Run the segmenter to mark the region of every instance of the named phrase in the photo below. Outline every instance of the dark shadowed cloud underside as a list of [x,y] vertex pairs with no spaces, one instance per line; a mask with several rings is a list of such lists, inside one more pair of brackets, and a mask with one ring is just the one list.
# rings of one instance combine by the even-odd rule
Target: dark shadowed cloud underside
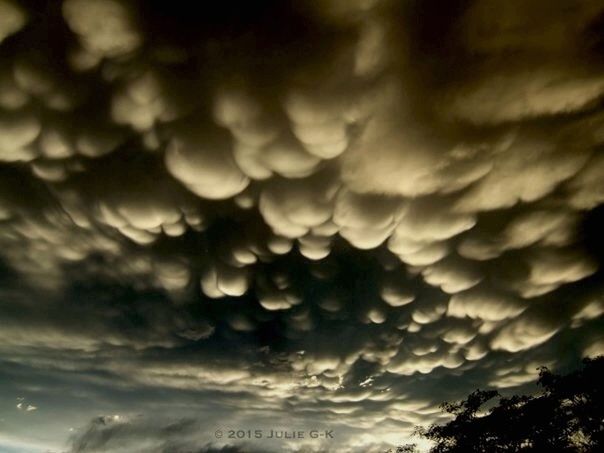
[[[569,369],[582,357],[604,354],[603,240],[604,207],[604,5],[596,0],[302,0],[298,1],[0,0],[0,450],[13,452],[238,452],[242,451],[377,452],[410,440],[414,426],[444,421],[438,405],[479,387],[518,392],[535,379],[538,365]],[[214,431],[231,429],[331,429],[336,439],[279,440],[215,438]]]

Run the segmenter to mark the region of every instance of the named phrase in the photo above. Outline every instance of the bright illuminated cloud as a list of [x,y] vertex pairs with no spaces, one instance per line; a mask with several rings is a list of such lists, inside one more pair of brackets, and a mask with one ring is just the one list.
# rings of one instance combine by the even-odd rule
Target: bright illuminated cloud
[[[563,2],[534,1],[404,2],[381,0],[274,2],[187,2],[107,0],[63,0],[39,7],[32,1],[0,0],[0,325],[0,386],[25,399],[0,414],[15,435],[27,438],[23,416],[40,423],[31,444],[55,447],[72,433],[72,451],[137,447],[210,451],[380,451],[411,439],[414,425],[443,421],[437,405],[489,386],[514,391],[534,379],[537,365],[566,366],[581,357],[602,353],[602,214],[604,170],[602,4],[588,0],[569,7]],[[290,419],[303,429],[311,423],[339,430],[341,443],[208,444],[207,439],[219,426],[268,427]]]

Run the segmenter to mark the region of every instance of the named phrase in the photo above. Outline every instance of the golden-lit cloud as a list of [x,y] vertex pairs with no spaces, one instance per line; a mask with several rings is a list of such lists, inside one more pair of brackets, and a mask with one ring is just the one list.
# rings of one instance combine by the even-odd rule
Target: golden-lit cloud
[[[343,451],[380,451],[411,436],[414,425],[442,421],[438,403],[458,399],[479,386],[514,390],[534,380],[537,365],[561,366],[602,352],[601,206],[604,201],[604,74],[601,3],[587,0],[575,4],[492,0],[461,2],[354,0],[251,3],[235,7],[232,1],[172,5],[165,1],[66,0],[39,7],[33,1],[0,0],[0,324],[0,360],[7,365],[0,384],[28,399],[10,416],[48,417],[55,406],[61,424],[82,423],[83,406],[125,415],[96,418],[71,440],[74,451],[139,444],[185,449],[227,422],[268,426],[284,419],[338,427]],[[333,444],[277,444],[284,451],[337,451]],[[202,452],[232,446],[202,442]],[[170,418],[195,422],[178,424],[170,431]],[[166,396],[159,406],[149,394]],[[64,432],[38,439],[67,438]]]

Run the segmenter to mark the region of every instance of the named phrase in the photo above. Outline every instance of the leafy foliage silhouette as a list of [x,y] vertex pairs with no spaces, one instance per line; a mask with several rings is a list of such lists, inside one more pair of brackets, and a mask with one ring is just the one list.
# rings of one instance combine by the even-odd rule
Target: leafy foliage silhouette
[[[444,403],[440,407],[455,418],[443,425],[432,425],[427,428],[417,427],[416,433],[434,443],[430,453],[513,452],[593,452],[604,451],[604,392],[602,384],[604,380],[604,356],[583,359],[583,367],[567,375],[557,375],[544,367],[540,368],[538,383],[542,391],[533,396],[519,395],[502,398],[497,391],[476,390],[460,403]],[[415,451],[413,444],[400,447],[398,451],[409,453]],[[499,401],[487,410],[481,409],[487,403],[494,404],[497,397]]]

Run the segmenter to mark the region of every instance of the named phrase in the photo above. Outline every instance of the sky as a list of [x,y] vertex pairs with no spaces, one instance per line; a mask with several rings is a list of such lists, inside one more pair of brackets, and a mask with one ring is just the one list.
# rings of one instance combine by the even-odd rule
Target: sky
[[408,441],[429,448],[413,428],[448,421],[438,405],[462,399],[474,389],[498,389],[503,394],[533,391],[539,365],[559,372],[575,368],[582,358],[604,354],[604,239],[604,5],[596,0],[295,0],[215,1],[119,0],[0,0],[0,452],[17,453],[381,452]]

